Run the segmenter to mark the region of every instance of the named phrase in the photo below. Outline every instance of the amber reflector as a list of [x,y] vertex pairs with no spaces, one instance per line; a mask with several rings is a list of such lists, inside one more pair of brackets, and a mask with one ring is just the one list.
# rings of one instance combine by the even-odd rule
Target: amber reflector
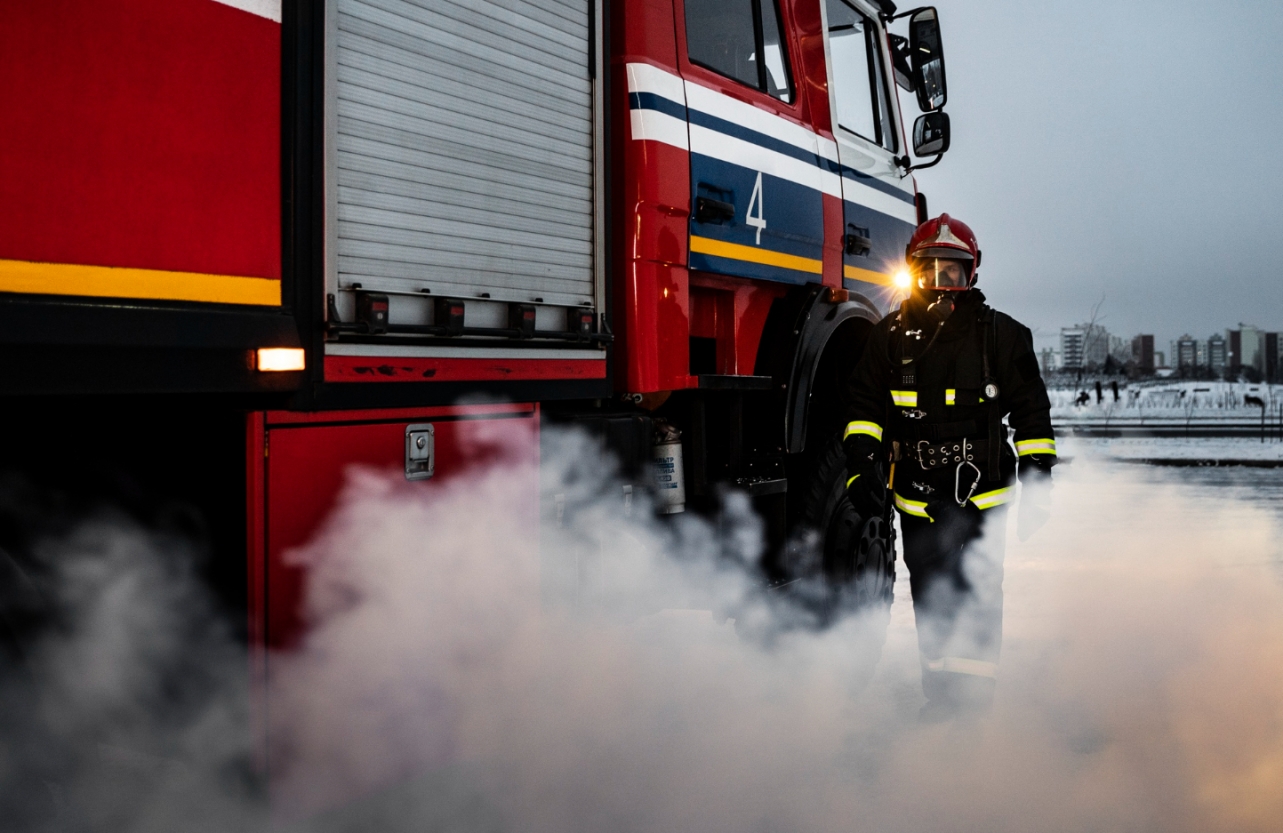
[[266,372],[279,371],[300,371],[305,369],[305,351],[301,348],[260,348],[257,350],[256,365],[258,370]]

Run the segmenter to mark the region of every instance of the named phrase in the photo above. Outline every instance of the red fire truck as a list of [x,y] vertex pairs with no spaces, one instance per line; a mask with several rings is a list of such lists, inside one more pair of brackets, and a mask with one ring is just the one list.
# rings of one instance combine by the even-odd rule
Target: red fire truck
[[[74,508],[106,499],[150,524],[174,524],[210,542],[209,579],[245,622],[250,645],[284,647],[297,637],[300,578],[281,555],[308,540],[332,507],[351,463],[398,469],[427,487],[487,461],[465,441],[471,426],[509,420],[538,455],[539,426],[567,422],[596,435],[646,489],[657,448],[665,466],[653,487],[660,510],[715,513],[728,489],[748,492],[767,521],[772,545],[763,576],[780,584],[791,577],[783,543],[805,526],[823,535],[822,569],[836,582],[858,574],[891,580],[885,526],[857,516],[842,499],[839,382],[859,356],[866,333],[893,305],[906,241],[927,210],[910,171],[936,161],[949,145],[943,58],[934,8],[899,13],[889,0],[48,0],[6,4],[0,29],[0,385],[4,414],[2,469]],[[921,114],[910,137],[903,128],[897,85],[913,93]],[[531,481],[527,508],[534,524],[540,484]],[[20,529],[0,543],[21,550]]]

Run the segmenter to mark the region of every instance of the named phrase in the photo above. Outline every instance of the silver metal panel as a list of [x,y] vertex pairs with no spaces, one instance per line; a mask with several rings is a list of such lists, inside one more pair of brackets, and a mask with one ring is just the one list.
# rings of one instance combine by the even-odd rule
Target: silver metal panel
[[[466,297],[485,297],[486,293],[497,299],[528,301],[534,296],[545,296],[554,291],[570,298],[562,303],[578,304],[584,302],[581,283],[574,269],[544,265],[545,274],[533,275],[530,263],[497,257],[467,256],[436,250],[423,251],[422,247],[345,239],[340,239],[338,251],[343,280],[374,285],[361,278],[377,276],[391,279],[381,288],[394,289],[386,284],[399,279],[409,288],[427,289],[438,295]],[[564,277],[568,273],[576,277]]]
[[552,0],[494,0],[488,5],[523,14],[533,7],[548,14],[540,16],[540,21],[548,25],[560,28],[563,31],[586,37],[586,24],[583,12],[583,4],[577,1],[569,3]]
[[[344,280],[352,280],[373,291],[403,290],[409,286],[424,286],[435,294],[461,298],[478,298],[475,270],[438,266],[425,267],[422,263],[406,263],[395,261],[376,261],[370,258],[344,256],[343,260]],[[560,304],[570,308],[585,303],[577,281],[559,281],[555,279],[536,279],[525,274],[519,280],[512,280],[512,286],[499,286],[503,276],[499,275],[488,276],[488,293],[491,299],[501,302],[514,302],[544,304]],[[432,281],[422,280],[422,274],[431,270]],[[390,312],[399,313],[399,305]]]
[[[503,54],[506,59],[518,61],[525,57],[539,63],[577,75],[570,67],[587,61],[587,50],[583,50],[583,61],[578,58],[580,46],[586,46],[586,38],[556,31],[540,22],[547,15],[531,9],[524,14],[516,14],[499,8],[487,0],[475,0],[470,3],[452,0],[437,3],[430,0],[342,0],[356,3],[373,10],[379,10],[433,29],[441,36],[468,42],[467,49],[492,51]],[[532,56],[529,49],[542,53],[548,57]],[[341,3],[340,15],[345,11]],[[586,21],[587,10],[585,5],[584,16]]]
[[[476,272],[475,289],[484,291],[487,279],[503,286],[519,286],[522,276],[530,275],[532,279],[551,278],[574,282],[581,271],[576,263],[536,263],[516,247],[495,242],[491,247],[477,246],[477,250],[460,252],[429,245],[433,242],[432,235],[400,230],[380,230],[375,227],[352,224],[355,232],[351,237],[339,237],[340,271],[344,270],[343,255],[398,261],[423,267],[432,266],[452,267],[463,271],[460,277],[469,271]],[[418,281],[430,280],[431,270],[417,269],[422,275]],[[376,239],[360,240],[362,234]],[[484,275],[492,271],[496,275]]]
[[[468,223],[473,229],[482,228],[500,218],[507,228],[536,234],[551,240],[582,241],[590,253],[591,229],[578,215],[563,220],[562,215],[569,212],[548,212],[528,203],[510,205],[506,200],[451,190],[449,202],[422,198],[421,189],[412,196],[404,193],[402,181],[343,170],[340,174],[340,195],[344,205],[386,210],[417,217],[435,217]],[[535,246],[548,246],[546,242],[536,242]]]
[[[458,148],[460,152],[455,158],[463,158],[462,152],[470,149],[474,158],[478,155],[489,158],[490,164],[528,170],[532,162],[550,175],[562,171],[576,173],[575,156],[589,157],[588,146],[578,148],[550,139],[540,142],[515,130],[476,131],[454,123],[467,121],[444,112],[409,115],[401,113],[398,101],[393,97],[349,87],[340,87],[341,96],[338,103],[339,129],[343,132],[345,119],[389,128]],[[351,98],[344,98],[343,93],[350,94]]]
[[[468,58],[470,67],[490,76],[520,78],[523,84],[535,89],[537,82],[546,82],[553,87],[546,94],[569,98],[568,93],[573,91],[588,92],[586,49],[582,59],[530,48],[528,43],[505,41],[505,35],[520,32],[514,28],[507,33],[491,32],[477,24],[485,20],[474,15],[471,23],[451,20],[438,13],[402,0],[339,0],[339,27],[341,32],[349,30],[347,19],[373,24],[383,30],[373,35],[376,39],[396,43],[404,37],[420,43],[410,45],[408,50],[423,57],[424,63],[432,64],[443,60],[447,65],[461,57]],[[441,6],[452,5],[451,0],[446,0]],[[519,40],[530,40],[518,34]]]
[[571,123],[576,131],[588,129],[589,125],[583,122],[577,107],[567,102],[555,107],[546,106],[547,101],[531,102],[527,100],[529,90],[501,79],[490,78],[456,68],[452,77],[441,77],[402,62],[394,63],[382,57],[398,50],[352,35],[342,35],[340,40],[351,48],[345,50],[343,69],[397,82],[404,95],[413,100],[444,103],[447,109],[458,109],[468,96],[480,96],[471,102],[473,115],[499,117],[499,113],[488,113],[491,108],[502,108],[505,114],[560,127]]
[[[339,238],[338,253],[342,273],[358,281],[361,274],[376,275],[391,278],[402,276],[409,284],[406,291],[431,290],[437,279],[473,289],[462,297],[481,297],[488,289],[546,286],[565,292],[582,289],[579,264],[536,264],[524,257],[506,256],[502,253],[473,253],[453,252],[440,248],[424,248],[408,234],[398,242],[379,240],[362,240],[354,236]],[[356,226],[357,235],[369,227]],[[384,237],[393,235],[366,235]]]
[[554,0],[331,0],[328,118],[334,123],[327,168],[330,203],[329,292],[339,292],[340,310],[351,309],[346,288],[357,282],[369,289],[572,306],[600,305],[595,252],[600,220],[596,190],[599,177],[599,91],[589,76],[589,61],[601,66],[589,36],[589,3]]
[[440,194],[444,199],[431,201],[433,205],[450,205],[477,208],[511,216],[527,217],[532,208],[547,208],[558,212],[560,216],[579,216],[591,206],[592,201],[543,192],[533,191],[523,183],[509,183],[492,180],[487,181],[450,172],[421,168],[413,172],[413,176],[400,176],[405,172],[395,164],[376,157],[349,158],[350,167],[338,172],[338,186],[358,190],[375,191],[382,194],[423,199],[424,186],[432,186],[434,195]]
[[[492,53],[473,54],[478,50],[465,51],[439,42],[441,38],[432,38],[431,30],[418,32],[422,37],[413,36],[377,23],[357,18],[344,18],[342,28],[336,32],[335,40],[351,36],[348,47],[358,52],[357,36],[382,45],[387,49],[374,52],[392,64],[400,63],[407,66],[431,71],[437,63],[454,67],[476,76],[530,89],[546,97],[551,108],[573,106],[582,91],[577,80],[566,75],[550,75],[537,65],[526,62],[513,67],[497,61]],[[422,57],[428,48],[437,61],[426,66]]]
[[377,229],[363,239],[384,240],[415,246],[419,240],[427,247],[439,240],[441,250],[470,254],[501,255],[518,261],[527,259],[533,262],[575,266],[591,264],[591,243],[579,245],[571,241],[507,229],[503,240],[496,240],[486,233],[486,229],[473,223],[403,214],[398,212],[351,205],[343,202],[344,191],[340,188],[339,222],[349,224],[354,228],[353,239],[362,239],[361,231]]
[[[387,160],[396,163],[404,179],[411,182],[423,170],[460,173],[460,162],[468,163],[466,175],[477,176],[476,168],[485,168],[475,189],[480,191],[489,183],[499,182],[539,192],[576,197],[590,195],[590,182],[577,174],[569,181],[552,178],[558,170],[531,163],[518,167],[500,165],[497,157],[478,159],[475,153],[469,154],[467,148],[384,127],[356,122],[348,122],[349,135],[338,137],[339,152],[347,151],[344,158],[352,160],[351,169],[358,169],[357,164],[362,158]],[[357,148],[362,138],[382,146]]]

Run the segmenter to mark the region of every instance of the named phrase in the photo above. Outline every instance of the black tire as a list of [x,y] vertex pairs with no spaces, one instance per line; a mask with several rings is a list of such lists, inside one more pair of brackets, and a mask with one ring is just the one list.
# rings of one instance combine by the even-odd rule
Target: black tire
[[892,529],[885,518],[877,517],[863,518],[852,506],[846,496],[846,459],[840,436],[834,436],[816,456],[805,485],[790,546],[789,571],[800,596],[826,624],[848,613],[891,604],[895,575],[895,555]]

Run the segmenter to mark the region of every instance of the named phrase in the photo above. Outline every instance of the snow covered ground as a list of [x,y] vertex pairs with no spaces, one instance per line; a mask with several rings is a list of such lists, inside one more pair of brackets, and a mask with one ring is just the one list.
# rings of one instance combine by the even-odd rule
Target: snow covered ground
[[[1283,441],[1261,443],[1258,439],[1238,438],[1089,438],[1068,436],[1058,439],[1058,449],[1068,464],[1057,471],[1057,482],[1080,480],[1086,472],[1095,472],[1124,480],[1134,485],[1162,490],[1178,488],[1192,501],[1210,501],[1224,508],[1233,506],[1247,512],[1264,513],[1283,525]],[[1276,560],[1283,565],[1283,550],[1276,550]]]
[[1066,436],[1057,439],[1058,451],[1064,456],[1074,458],[1132,461],[1152,460],[1159,461],[1200,461],[1272,463],[1283,465],[1283,443],[1276,438],[1263,443],[1257,438],[1237,437],[1217,438],[1096,438]]
[[[1272,418],[1277,422],[1283,403],[1283,385],[1184,380],[1178,381],[1150,381],[1138,383],[1121,382],[1119,386],[1119,399],[1115,402],[1108,382],[1103,383],[1103,402],[1096,403],[1094,380],[1085,380],[1082,388],[1056,388],[1049,390],[1053,419],[1060,421],[1078,421],[1123,420],[1127,421],[1210,420],[1252,421],[1260,419],[1261,410],[1259,406],[1244,403],[1247,396],[1259,398],[1266,404],[1267,422]],[[1082,405],[1074,405],[1083,390],[1089,395],[1089,401]]]

